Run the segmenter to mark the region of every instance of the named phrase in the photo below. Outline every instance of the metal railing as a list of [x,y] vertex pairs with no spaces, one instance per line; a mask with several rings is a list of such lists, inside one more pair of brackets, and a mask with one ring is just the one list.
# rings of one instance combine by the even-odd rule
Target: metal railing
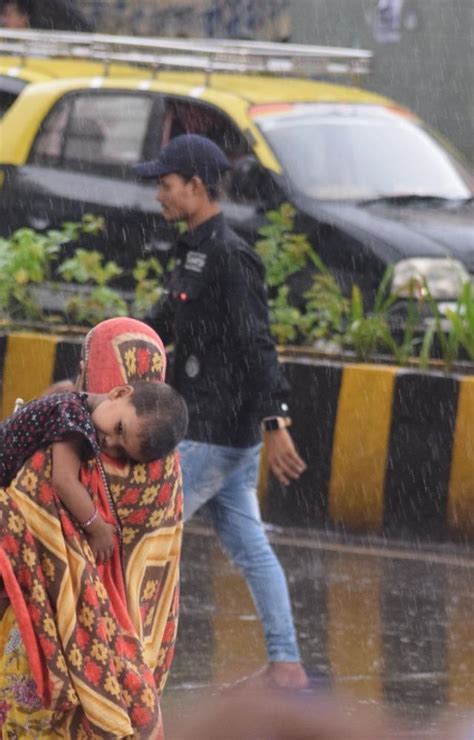
[[101,62],[104,66],[104,74],[108,74],[110,64],[115,63],[137,66],[147,69],[153,76],[165,69],[195,70],[205,73],[208,79],[213,72],[262,74],[305,77],[358,76],[369,73],[372,51],[334,47],[302,45],[272,42],[246,41],[223,39],[180,39],[122,36],[65,32],[0,29],[0,55],[12,55],[22,58],[22,64],[27,64],[29,58],[67,58]]

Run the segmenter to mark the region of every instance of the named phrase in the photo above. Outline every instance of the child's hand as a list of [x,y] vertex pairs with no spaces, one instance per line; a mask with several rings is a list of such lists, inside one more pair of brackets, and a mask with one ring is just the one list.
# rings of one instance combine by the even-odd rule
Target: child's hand
[[112,524],[108,523],[99,515],[86,533],[87,538],[97,563],[100,564],[107,562],[113,556],[115,537],[115,528]]

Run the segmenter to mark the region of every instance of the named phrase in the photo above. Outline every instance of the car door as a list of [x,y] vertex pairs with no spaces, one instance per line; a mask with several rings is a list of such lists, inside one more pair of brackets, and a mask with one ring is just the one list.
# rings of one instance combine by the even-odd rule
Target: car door
[[131,167],[137,162],[155,155],[160,144],[164,105],[162,96],[151,93],[113,89],[109,90],[84,90],[65,95],[53,108],[43,122],[34,141],[27,163],[10,174],[8,185],[4,190],[2,206],[11,229],[26,226],[41,230],[58,226],[65,221],[78,221],[86,213],[101,215],[105,220],[105,232],[82,245],[100,249],[106,259],[114,259],[129,273],[138,258],[151,254],[159,241],[161,227],[167,231],[152,189],[138,182]]

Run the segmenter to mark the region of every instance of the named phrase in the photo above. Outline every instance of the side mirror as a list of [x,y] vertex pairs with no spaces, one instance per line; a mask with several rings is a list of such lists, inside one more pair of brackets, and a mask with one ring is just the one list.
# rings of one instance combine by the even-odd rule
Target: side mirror
[[229,194],[237,201],[252,201],[264,205],[273,202],[276,185],[269,171],[264,168],[259,162],[254,155],[249,154],[241,157],[234,162],[230,175],[230,182],[228,190]]

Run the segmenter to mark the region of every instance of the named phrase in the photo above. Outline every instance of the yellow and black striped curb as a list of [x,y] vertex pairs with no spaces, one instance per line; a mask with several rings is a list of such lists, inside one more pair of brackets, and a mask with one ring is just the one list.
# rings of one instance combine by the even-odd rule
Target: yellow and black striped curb
[[273,480],[268,484],[264,504],[266,516],[272,523],[299,526],[335,525],[349,531],[381,533],[393,536],[427,537],[433,540],[459,536],[474,540],[474,377],[408,370],[382,365],[333,363],[302,359],[285,362],[285,369],[292,388],[292,435],[309,468],[299,480],[285,489]]
[[12,413],[16,397],[20,397],[27,401],[41,394],[51,383],[66,378],[73,378],[78,369],[82,338],[72,339],[37,333],[13,333],[0,336],[1,409],[1,419]]
[[[435,372],[422,373],[383,365],[351,364],[299,358],[283,361],[292,390],[292,435],[309,468],[298,481],[285,489],[263,474],[260,482],[266,519],[275,524],[305,526],[337,526],[349,531],[382,533],[392,536],[428,537],[435,539],[460,536],[474,540],[474,376],[448,375]],[[42,393],[52,382],[76,375],[82,340],[36,333],[12,333],[0,336],[1,418],[11,413],[17,396],[28,400]]]

